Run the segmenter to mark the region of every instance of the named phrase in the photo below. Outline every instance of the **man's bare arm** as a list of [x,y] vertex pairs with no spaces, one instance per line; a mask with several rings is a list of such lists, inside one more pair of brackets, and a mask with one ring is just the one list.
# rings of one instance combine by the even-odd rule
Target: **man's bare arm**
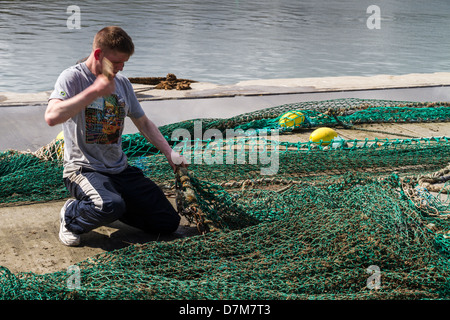
[[73,97],[66,100],[55,99],[51,99],[48,104],[45,114],[45,121],[49,126],[53,126],[62,123],[66,121],[78,113],[100,96],[105,96],[114,92],[115,88],[115,84],[113,79],[109,79],[103,75],[99,75],[94,83],[83,91]]
[[172,149],[164,137],[161,133],[158,127],[145,115],[144,115],[137,119],[132,118],[133,123],[134,123],[144,137],[164,154],[175,172],[177,165],[185,166],[188,164],[185,158],[174,151]]

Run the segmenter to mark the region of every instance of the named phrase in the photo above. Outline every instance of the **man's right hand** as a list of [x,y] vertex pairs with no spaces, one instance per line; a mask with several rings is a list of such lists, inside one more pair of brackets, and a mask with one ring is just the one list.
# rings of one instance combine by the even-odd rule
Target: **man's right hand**
[[92,85],[93,88],[100,98],[100,96],[107,96],[112,94],[115,90],[115,82],[114,78],[110,79],[104,75],[100,74]]

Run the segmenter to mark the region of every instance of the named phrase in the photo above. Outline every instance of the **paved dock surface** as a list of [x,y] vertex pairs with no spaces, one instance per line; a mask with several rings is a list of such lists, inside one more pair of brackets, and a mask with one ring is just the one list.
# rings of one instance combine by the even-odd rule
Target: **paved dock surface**
[[[308,101],[314,101],[343,98],[380,99],[408,101],[450,101],[450,86],[435,86],[431,87],[388,89],[360,90],[324,92],[292,93],[278,94],[274,87],[272,93],[256,95],[239,92],[239,95],[232,95],[225,97],[210,96],[191,98],[170,98],[154,100],[141,100],[141,104],[149,118],[159,126],[174,123],[185,120],[204,118],[227,118],[244,113],[295,102]],[[0,119],[0,151],[9,149],[34,151],[52,141],[62,129],[61,125],[50,127],[44,122],[45,104],[0,107],[2,112]],[[128,117],[125,123],[124,134],[137,132],[136,128]]]

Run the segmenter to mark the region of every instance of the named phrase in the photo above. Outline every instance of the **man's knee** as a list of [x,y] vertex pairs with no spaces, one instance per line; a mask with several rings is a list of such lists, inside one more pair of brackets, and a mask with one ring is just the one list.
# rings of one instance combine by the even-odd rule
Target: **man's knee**
[[109,197],[108,199],[104,199],[101,207],[98,212],[99,216],[99,219],[103,220],[108,223],[115,221],[121,217],[126,211],[126,205],[124,200],[118,195],[114,197]]
[[105,198],[101,203],[95,203],[91,201],[83,200],[75,200],[71,206],[69,206],[65,213],[66,222],[68,223],[66,227],[71,231],[78,234],[85,233],[100,226],[108,224],[117,220],[123,215],[126,209],[125,202],[119,197]]

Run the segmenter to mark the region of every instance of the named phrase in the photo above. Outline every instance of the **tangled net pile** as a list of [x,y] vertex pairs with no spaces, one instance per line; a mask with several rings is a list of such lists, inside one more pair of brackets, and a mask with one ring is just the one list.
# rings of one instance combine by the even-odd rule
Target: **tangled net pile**
[[[251,137],[245,134],[234,138],[233,143],[213,139],[184,142],[172,140],[174,130],[182,128],[194,135],[194,120],[164,126],[159,128],[171,143],[181,146],[187,157],[199,150],[216,155],[216,163],[194,162],[175,176],[162,155],[139,134],[124,135],[122,144],[131,164],[139,167],[165,190],[177,190],[179,212],[199,228],[199,235],[166,242],[150,242],[100,254],[79,263],[81,288],[68,288],[68,274],[66,270],[47,274],[21,273],[14,274],[5,267],[0,267],[0,298],[5,299],[448,299],[450,295],[450,277],[449,205],[445,200],[448,192],[450,143],[447,137],[361,140],[344,141],[337,145],[302,142],[277,142],[270,139],[271,130],[280,129],[280,137],[300,131],[322,126],[351,128],[364,123],[391,122],[444,122],[450,120],[450,105],[444,102],[428,103],[351,99],[339,99],[289,104],[245,114],[229,119],[201,119],[203,132],[212,128],[224,132],[228,129],[258,132],[268,130],[267,140],[262,140],[267,152],[278,160],[278,171],[272,175],[261,175],[262,161],[226,162],[216,143],[223,142],[222,149],[242,143],[246,157],[252,152]],[[62,142],[56,140],[36,152],[7,151],[0,154],[0,199],[3,206],[65,198],[69,196],[61,181]],[[307,118],[296,128],[280,128],[277,123],[281,115],[290,110],[300,110]]]

